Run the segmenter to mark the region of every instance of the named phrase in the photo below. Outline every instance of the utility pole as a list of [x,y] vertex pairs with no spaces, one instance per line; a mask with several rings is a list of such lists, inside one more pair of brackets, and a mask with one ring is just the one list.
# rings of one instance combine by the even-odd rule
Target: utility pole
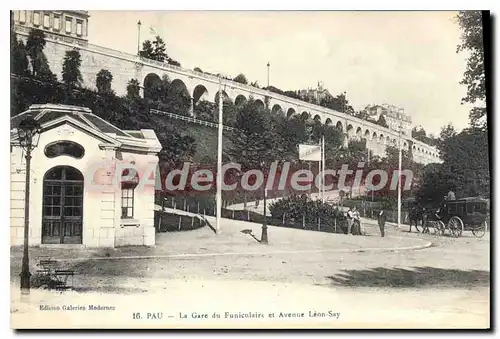
[[401,180],[402,160],[402,153],[401,126],[399,126],[399,151],[398,178],[398,229],[400,228],[401,224]]
[[[367,149],[367,163],[369,167],[370,165],[370,151],[371,150]],[[374,200],[374,191],[375,190],[371,189],[371,193],[372,203]],[[365,188],[366,186],[366,180],[365,182]]]
[[216,222],[216,233],[218,234],[220,231],[221,207],[222,203],[222,149],[223,123],[223,103],[222,80],[219,75],[219,107],[218,130],[218,145],[217,168],[217,177],[216,184],[217,182],[216,205],[217,209]]
[[321,183],[321,200],[323,204],[325,201],[325,196],[324,198],[325,192],[325,188],[324,190],[325,184],[325,174],[324,176],[325,168],[325,145],[324,134],[323,132],[321,143],[321,178],[320,176]]

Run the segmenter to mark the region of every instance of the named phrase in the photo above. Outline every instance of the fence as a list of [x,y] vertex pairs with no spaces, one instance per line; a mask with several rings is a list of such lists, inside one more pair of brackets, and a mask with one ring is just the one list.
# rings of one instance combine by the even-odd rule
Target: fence
[[[162,111],[154,109],[150,109],[150,112],[157,115],[162,115],[177,119],[184,121],[200,124],[201,125],[210,127],[214,128],[218,128],[218,124],[186,116],[176,114]],[[235,128],[223,125],[223,130],[232,131],[236,130],[235,129]]]
[[[263,224],[265,220],[268,225],[278,226],[301,229],[333,233],[346,233],[347,229],[347,223],[345,218],[338,218],[331,216],[327,216],[322,218],[314,215],[305,215],[299,220],[289,218],[285,215],[281,218],[274,218],[269,214],[265,219],[262,214],[247,210],[230,210],[226,208],[221,208],[221,216],[224,218]],[[204,199],[199,197],[194,197],[172,196],[164,197],[160,195],[156,197],[156,203],[162,207],[162,210],[166,208],[193,213],[202,216],[216,216],[216,207],[212,196]],[[161,216],[157,213],[155,219],[156,227],[158,231],[176,231],[192,229],[203,226],[191,217],[181,216],[163,212]],[[165,226],[165,222],[171,223]]]

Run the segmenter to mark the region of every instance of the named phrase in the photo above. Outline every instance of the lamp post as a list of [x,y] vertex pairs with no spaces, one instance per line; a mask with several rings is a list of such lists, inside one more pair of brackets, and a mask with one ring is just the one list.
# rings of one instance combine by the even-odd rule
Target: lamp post
[[271,86],[270,85],[270,64],[268,61],[267,66],[267,87]]
[[137,23],[138,33],[137,50],[137,55],[139,55],[140,51],[140,34],[141,22],[140,19]]
[[20,275],[21,281],[20,285],[22,294],[29,294],[30,290],[30,278],[31,274],[29,270],[29,208],[30,204],[29,200],[30,194],[30,174],[31,152],[37,145],[40,132],[40,124],[31,116],[29,116],[20,122],[16,132],[17,132],[18,140],[20,145],[25,152],[26,165],[24,209],[25,210],[24,221],[24,242],[22,263],[22,267]]
[[[345,132],[344,147],[346,147],[347,148],[349,143],[348,128],[348,121],[346,117],[345,122]],[[343,92],[342,105],[342,113],[345,114],[346,108],[346,91]]]
[[268,244],[267,224],[267,189],[266,185],[267,183],[265,180],[264,185],[264,202],[263,200],[264,206],[264,218],[262,228],[261,240],[260,243],[267,244]]

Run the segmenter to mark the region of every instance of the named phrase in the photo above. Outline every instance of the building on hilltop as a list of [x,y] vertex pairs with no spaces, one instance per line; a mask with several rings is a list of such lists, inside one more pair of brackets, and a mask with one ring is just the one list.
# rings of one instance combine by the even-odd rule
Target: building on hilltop
[[319,103],[323,97],[331,96],[331,95],[327,89],[323,87],[323,82],[319,81],[316,89],[311,88],[300,90],[298,92],[299,98],[302,100],[309,102],[315,103]]
[[85,45],[88,43],[88,20],[89,16],[88,11],[80,10],[12,10],[14,29],[17,32],[21,32],[28,33],[34,28],[44,31],[46,35],[52,39],[74,44]]
[[405,113],[404,109],[396,106],[387,104],[377,105],[369,105],[365,107],[365,111],[369,114],[370,118],[376,121],[382,116],[383,116],[390,130],[398,131],[401,127],[402,134],[406,136],[411,136],[412,122],[411,115]]

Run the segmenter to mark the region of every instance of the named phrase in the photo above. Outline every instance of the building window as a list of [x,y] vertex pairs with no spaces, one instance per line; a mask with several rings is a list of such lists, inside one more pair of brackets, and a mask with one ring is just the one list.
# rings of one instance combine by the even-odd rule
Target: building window
[[38,12],[33,12],[33,23],[35,26],[39,26],[40,24],[40,13]]
[[26,21],[26,10],[21,10],[19,13],[19,22],[21,23],[25,23]]
[[46,146],[44,150],[45,155],[49,158],[54,158],[59,156],[63,156],[63,155],[72,157],[76,159],[80,159],[84,156],[85,152],[83,147],[77,143],[70,141],[56,141]]
[[76,33],[78,36],[82,36],[82,30],[83,22],[81,20],[77,20],[76,29]]
[[68,17],[67,16],[65,23],[65,31],[67,34],[71,34],[72,30],[72,18]]
[[13,11],[14,17],[14,21],[19,21],[19,12],[21,11]]
[[61,29],[60,24],[60,17],[58,16],[54,16],[53,23],[53,29],[55,30],[59,30]]
[[44,28],[49,28],[50,26],[50,15],[48,14],[44,14],[44,19],[43,24]]
[[134,206],[134,189],[132,186],[126,185],[122,185],[121,207],[122,211],[121,214],[121,218],[133,218]]
[[121,190],[121,218],[125,219],[134,217],[134,191],[138,184],[139,177],[135,170],[124,169],[122,173]]

